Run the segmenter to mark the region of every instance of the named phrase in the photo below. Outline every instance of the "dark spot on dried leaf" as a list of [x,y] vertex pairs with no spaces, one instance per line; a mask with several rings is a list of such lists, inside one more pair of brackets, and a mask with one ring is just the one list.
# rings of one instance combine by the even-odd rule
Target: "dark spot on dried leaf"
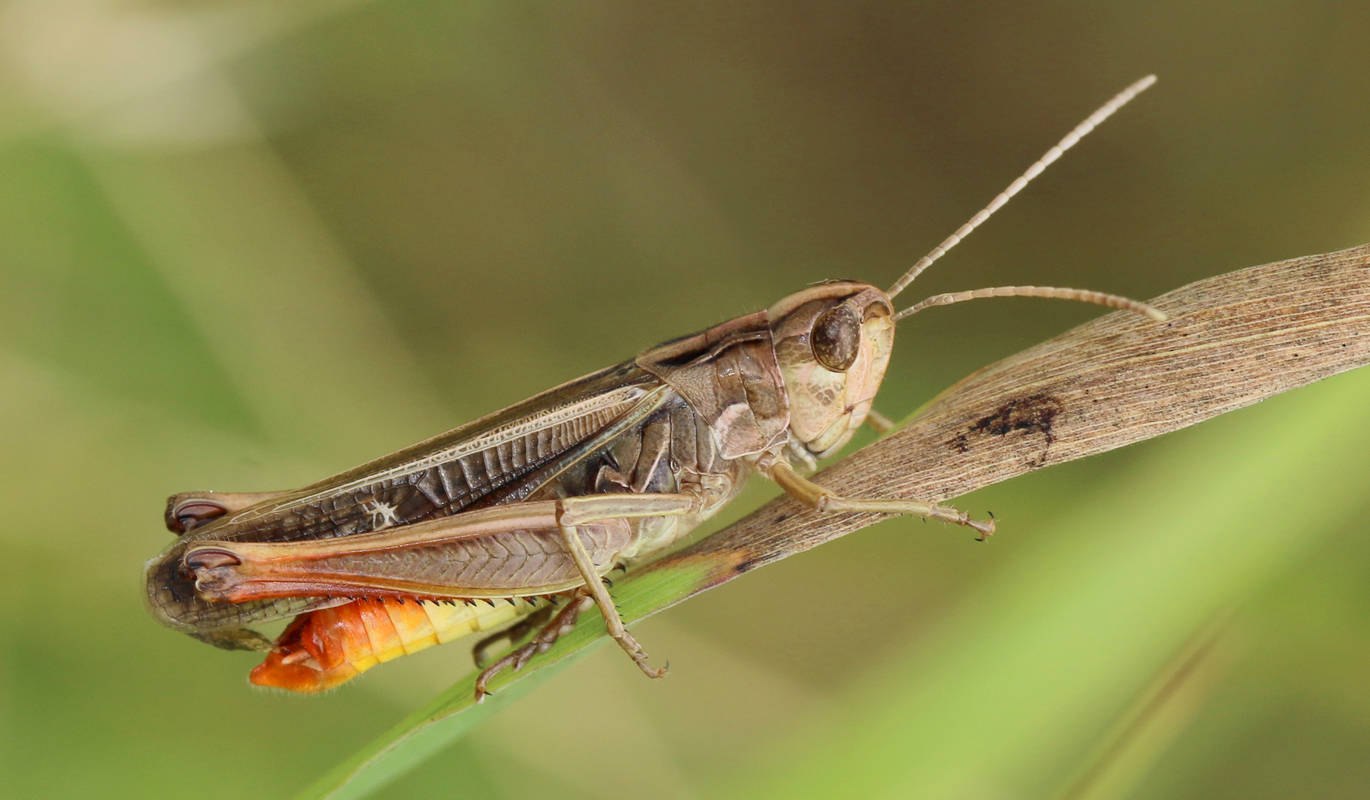
[[[949,441],[948,445],[958,453],[966,453],[971,449],[971,436],[1004,436],[1017,431],[1043,434],[1047,448],[1056,440],[1053,430],[1055,419],[1064,410],[1064,404],[1056,397],[1048,393],[1038,393],[1006,401],[992,413],[977,420],[965,431]],[[1045,449],[1035,463],[1039,464],[1045,463]]]
[[1016,431],[1040,432],[1045,436],[1048,446],[1055,440],[1052,429],[1055,419],[1063,409],[1062,403],[1051,394],[1039,393],[1004,403],[992,414],[978,420],[971,428],[972,432],[1000,436]]

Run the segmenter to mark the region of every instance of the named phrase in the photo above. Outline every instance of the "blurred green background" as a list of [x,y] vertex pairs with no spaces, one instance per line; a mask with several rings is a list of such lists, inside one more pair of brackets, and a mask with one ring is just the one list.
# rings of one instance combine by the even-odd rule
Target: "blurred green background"
[[[1145,297],[1227,269],[1370,242],[1370,10],[1348,3],[593,3],[25,0],[0,4],[0,365],[5,467],[0,630],[0,781],[9,796],[280,796],[296,791],[470,668],[463,645],[401,659],[326,697],[291,698],[248,688],[252,656],[220,652],[158,627],[141,607],[140,566],[170,539],[159,523],[164,496],[183,489],[289,489],[415,441],[671,337],[759,307],[816,279],[853,276],[886,285],[1107,96],[1150,71],[1162,79],[924,278],[921,294],[1002,283],[1075,285]],[[385,791],[381,796],[741,796],[1056,797],[1361,797],[1370,781],[1370,542],[1365,538],[1370,374],[1352,373],[1155,442],[1032,475],[959,501],[998,513],[1001,533],[988,548],[942,529],[896,520],[737,581],[640,625],[637,634],[673,674],[649,683],[614,649],[602,646]],[[899,417],[965,373],[1095,315],[1090,308],[1010,299],[935,311],[904,325],[879,408]],[[1139,717],[1138,734],[1111,748],[1111,733]],[[1199,659],[1183,661],[1196,636],[1210,644]],[[1163,702],[1146,706],[1149,689],[1169,680]]]

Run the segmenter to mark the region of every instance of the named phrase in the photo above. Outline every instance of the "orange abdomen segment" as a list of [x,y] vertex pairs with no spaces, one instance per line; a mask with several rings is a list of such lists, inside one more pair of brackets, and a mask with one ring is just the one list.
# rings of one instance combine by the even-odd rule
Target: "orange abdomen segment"
[[512,604],[502,600],[493,607],[486,605],[449,604],[385,598],[357,600],[343,605],[301,614],[285,629],[264,661],[251,671],[250,680],[255,684],[302,692],[317,692],[337,686],[377,664],[476,633],[498,628],[532,612],[536,606],[521,598]]

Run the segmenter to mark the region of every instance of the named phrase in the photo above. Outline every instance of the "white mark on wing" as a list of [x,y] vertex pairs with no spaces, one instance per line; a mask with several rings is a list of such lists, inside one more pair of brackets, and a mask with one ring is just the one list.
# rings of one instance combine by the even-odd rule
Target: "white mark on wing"
[[397,507],[392,504],[377,500],[367,501],[363,506],[369,517],[372,530],[380,530],[398,524]]

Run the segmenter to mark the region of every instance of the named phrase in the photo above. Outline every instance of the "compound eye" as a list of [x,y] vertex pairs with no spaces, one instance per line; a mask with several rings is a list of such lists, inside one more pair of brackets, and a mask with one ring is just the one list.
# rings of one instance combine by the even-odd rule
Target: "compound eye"
[[811,329],[810,338],[812,352],[816,360],[827,369],[838,372],[845,372],[858,357],[861,334],[861,321],[855,311],[846,304],[839,304],[819,315]]

